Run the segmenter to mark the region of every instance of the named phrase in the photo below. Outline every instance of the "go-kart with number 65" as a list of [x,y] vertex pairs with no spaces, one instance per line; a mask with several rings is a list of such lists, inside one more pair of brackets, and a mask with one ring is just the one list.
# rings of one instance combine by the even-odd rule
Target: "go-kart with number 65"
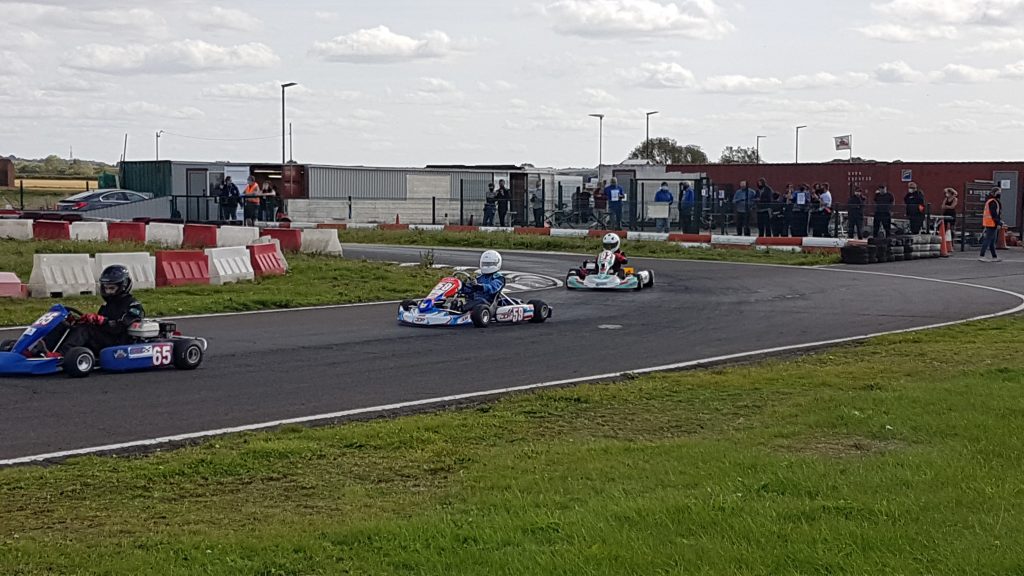
[[[131,343],[103,348],[98,357],[87,347],[74,347],[61,353],[57,352],[73,325],[82,321],[88,316],[73,308],[56,304],[25,330],[19,339],[0,341],[0,375],[41,375],[62,372],[71,377],[85,377],[98,368],[108,372],[132,372],[173,367],[185,370],[197,369],[202,362],[207,346],[206,339],[182,336],[174,323],[143,320],[134,323],[127,329]],[[52,350],[47,347],[47,336],[60,334]]]
[[442,279],[425,298],[417,300],[405,300],[400,305],[397,318],[401,324],[416,326],[459,326],[471,324],[482,329],[493,323],[542,323],[553,315],[551,307],[541,300],[531,300],[527,302],[506,295],[503,290],[498,292],[490,304],[477,304],[472,309],[466,310],[467,297],[462,293],[463,286],[471,286],[476,282],[467,272],[457,271],[451,276]]

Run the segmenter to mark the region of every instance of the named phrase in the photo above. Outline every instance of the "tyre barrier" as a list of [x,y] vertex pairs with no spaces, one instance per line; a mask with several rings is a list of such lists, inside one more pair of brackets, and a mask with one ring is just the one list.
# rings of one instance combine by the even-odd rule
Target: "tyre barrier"
[[25,298],[27,295],[27,287],[21,283],[20,279],[15,273],[9,272],[0,272],[0,298]]
[[71,240],[71,234],[70,223],[65,221],[49,220],[36,220],[33,224],[33,238],[37,240]]
[[95,222],[80,221],[71,223],[70,230],[72,240],[79,241],[97,241],[106,242],[108,238],[107,224],[103,222]]
[[34,297],[64,297],[84,295],[94,295],[96,291],[96,277],[91,257],[87,254],[34,254],[33,259],[33,266],[28,285],[29,293]]
[[121,265],[127,268],[132,279],[133,286],[138,289],[156,289],[156,258],[145,252],[136,253],[97,253],[94,258],[94,271],[98,279],[104,269],[112,265]]
[[252,265],[249,251],[244,247],[228,247],[224,248],[211,248],[204,250],[208,260],[209,280],[212,285],[222,285],[228,283],[235,283],[255,279],[255,273]]
[[156,256],[156,283],[158,287],[190,285],[206,285],[210,283],[209,259],[203,251],[179,251],[157,251]]
[[927,234],[925,235],[912,235],[884,238],[871,238],[866,241],[851,241],[844,247],[840,249],[842,262],[846,264],[862,265],[889,262],[900,262],[913,260],[937,258],[941,256],[940,236]]

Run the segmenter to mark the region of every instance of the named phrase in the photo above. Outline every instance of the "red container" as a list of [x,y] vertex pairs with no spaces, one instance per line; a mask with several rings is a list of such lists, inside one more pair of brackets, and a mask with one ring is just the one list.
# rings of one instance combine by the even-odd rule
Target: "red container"
[[256,276],[258,277],[280,275],[284,275],[286,270],[282,257],[278,252],[276,245],[272,244],[259,244],[247,246],[250,256],[251,264]]
[[71,240],[70,223],[65,221],[38,220],[34,222],[33,229],[34,238],[38,240]]
[[158,287],[169,286],[196,285],[205,285],[210,283],[209,262],[208,256],[203,251],[157,251],[156,256],[156,264],[157,272],[156,283]]
[[212,225],[186,224],[183,228],[183,240],[182,247],[198,249],[213,248],[217,248],[217,227]]
[[146,243],[146,224],[142,222],[109,222],[107,225],[108,237],[108,241],[117,241],[134,242],[142,244]]
[[266,228],[261,230],[261,235],[270,237],[279,241],[282,251],[289,252],[300,252],[302,245],[301,229],[279,228]]

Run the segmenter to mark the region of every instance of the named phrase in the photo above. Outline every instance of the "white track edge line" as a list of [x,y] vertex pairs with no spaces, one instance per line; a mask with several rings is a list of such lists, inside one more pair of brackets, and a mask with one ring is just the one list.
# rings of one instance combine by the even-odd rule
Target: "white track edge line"
[[506,394],[611,379],[620,378],[628,374],[643,374],[692,368],[729,361],[859,341],[882,336],[911,333],[1001,317],[1024,311],[1024,294],[998,288],[947,280],[941,280],[887,273],[855,270],[832,269],[849,273],[862,273],[936,282],[986,290],[1012,296],[1021,301],[1016,307],[993,313],[962,319],[921,326],[813,342],[748,351],[670,364],[526,385],[451,395],[347,410],[329,413],[160,437],[0,460],[0,467],[34,463],[99,453],[114,452],[134,448],[167,444],[244,432],[258,431],[283,426],[333,420],[358,416]]

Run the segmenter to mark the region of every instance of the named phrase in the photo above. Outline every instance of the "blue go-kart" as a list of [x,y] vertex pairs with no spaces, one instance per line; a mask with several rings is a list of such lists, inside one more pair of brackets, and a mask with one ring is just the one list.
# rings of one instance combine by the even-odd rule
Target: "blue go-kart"
[[181,336],[174,323],[145,320],[134,323],[128,330],[132,343],[102,349],[98,359],[89,348],[75,347],[61,354],[48,349],[45,340],[50,335],[62,330],[61,337],[54,349],[58,349],[71,328],[84,315],[76,309],[56,304],[25,330],[19,340],[0,340],[0,375],[45,375],[63,371],[67,376],[79,378],[88,376],[93,370],[100,369],[109,372],[132,372],[173,367],[186,370],[197,369],[202,362],[207,346],[206,339]]

